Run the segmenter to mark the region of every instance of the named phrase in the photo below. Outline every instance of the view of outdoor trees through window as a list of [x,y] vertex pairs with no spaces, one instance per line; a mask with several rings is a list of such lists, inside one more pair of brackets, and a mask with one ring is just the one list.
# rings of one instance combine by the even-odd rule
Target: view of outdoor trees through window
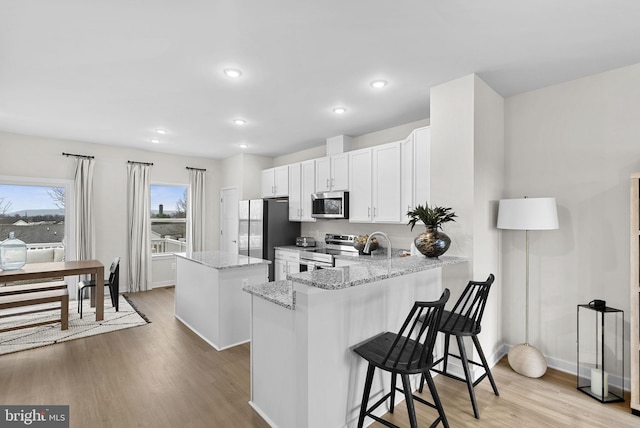
[[29,248],[60,248],[64,246],[65,228],[65,187],[0,184],[0,240],[6,239],[10,232],[15,232],[15,237],[25,242]]
[[152,252],[156,254],[163,253],[186,252],[186,221],[187,199],[187,188],[183,186],[151,185],[150,191],[151,195],[151,230]]

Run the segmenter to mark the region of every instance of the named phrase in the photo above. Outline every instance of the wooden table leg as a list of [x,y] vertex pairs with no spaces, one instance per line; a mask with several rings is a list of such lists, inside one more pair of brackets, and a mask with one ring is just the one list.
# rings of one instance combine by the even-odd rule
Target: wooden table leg
[[96,285],[95,290],[96,288],[96,321],[100,321],[104,319],[104,267],[102,266],[97,269],[95,281]]

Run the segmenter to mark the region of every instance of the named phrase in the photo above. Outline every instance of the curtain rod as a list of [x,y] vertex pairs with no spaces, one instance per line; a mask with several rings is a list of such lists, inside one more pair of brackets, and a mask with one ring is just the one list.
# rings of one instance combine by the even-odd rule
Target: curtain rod
[[151,163],[145,162],[132,161],[128,160],[127,163],[132,164],[137,164],[153,166],[155,164]]
[[94,159],[94,156],[86,155],[73,154],[71,153],[62,152],[62,155],[65,156],[70,157],[68,156],[74,157],[92,159]]
[[186,169],[191,170],[202,171],[206,171],[206,169],[192,167],[188,167],[187,165]]

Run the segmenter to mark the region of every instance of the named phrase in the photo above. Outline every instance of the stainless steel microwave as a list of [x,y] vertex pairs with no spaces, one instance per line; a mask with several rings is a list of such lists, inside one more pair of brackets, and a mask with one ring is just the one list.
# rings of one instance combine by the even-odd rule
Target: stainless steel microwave
[[312,212],[311,216],[314,218],[335,219],[349,219],[349,192],[327,192],[325,193],[316,193],[311,195],[312,201]]

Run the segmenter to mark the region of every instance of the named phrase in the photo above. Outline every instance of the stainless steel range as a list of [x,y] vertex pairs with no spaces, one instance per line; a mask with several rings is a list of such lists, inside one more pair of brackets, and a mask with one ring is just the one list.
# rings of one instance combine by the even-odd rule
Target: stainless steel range
[[354,248],[353,244],[357,235],[351,235],[331,234],[329,233],[325,235],[325,246],[320,248],[308,248],[304,251],[300,251],[300,263],[301,271],[319,269],[334,266],[334,256],[342,254],[358,255],[358,250]]

